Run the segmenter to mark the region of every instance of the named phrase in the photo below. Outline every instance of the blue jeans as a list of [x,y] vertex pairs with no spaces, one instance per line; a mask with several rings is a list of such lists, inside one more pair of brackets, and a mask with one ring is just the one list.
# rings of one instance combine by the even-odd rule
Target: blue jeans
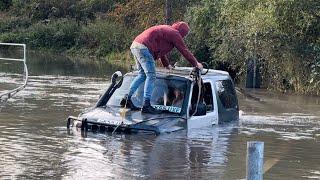
[[154,84],[156,77],[155,66],[155,62],[153,57],[149,50],[146,48],[131,48],[131,51],[135,59],[138,71],[138,74],[135,78],[131,84],[128,96],[131,97],[143,82],[146,81],[144,87],[144,100],[150,100],[154,88]]

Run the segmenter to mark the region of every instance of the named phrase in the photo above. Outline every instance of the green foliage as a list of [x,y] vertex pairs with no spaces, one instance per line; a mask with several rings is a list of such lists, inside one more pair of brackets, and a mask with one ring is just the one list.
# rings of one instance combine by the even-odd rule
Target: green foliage
[[[246,66],[246,61],[249,57],[258,59],[262,66],[261,72],[264,86],[270,88],[285,91],[293,91],[303,93],[311,93],[320,95],[320,0],[314,0],[227,0],[172,0],[173,21],[186,20],[191,28],[191,32],[186,39],[187,45],[200,61],[207,62],[214,68],[227,70],[236,73],[235,77],[239,82],[245,78]],[[0,42],[8,42],[27,43],[28,47],[36,49],[48,49],[63,52],[80,53],[101,58],[107,57],[107,61],[128,62],[132,59],[128,50],[131,42],[138,33],[153,25],[165,23],[165,1],[149,0],[68,0],[64,1],[58,0],[1,0],[0,5]],[[178,52],[174,51],[171,56],[174,60],[182,58]]]
[[114,51],[123,51],[129,47],[133,37],[132,32],[127,30],[121,25],[113,22],[105,21],[96,21],[95,23],[91,23],[86,26],[80,26],[74,21],[67,19],[60,19],[56,21],[49,21],[45,23],[37,23],[25,30],[21,30],[15,33],[8,32],[1,35],[0,37],[0,41],[7,42],[26,42],[30,46],[34,48],[49,49],[60,51],[71,49],[91,49],[91,53],[97,56],[103,56]]
[[293,90],[297,92],[320,94],[320,90],[319,81],[320,81],[318,64],[319,60],[320,14],[320,2],[316,0],[305,1],[297,0],[247,0],[243,1],[231,0],[202,0],[200,4],[189,9],[186,18],[189,20],[193,34],[189,40],[198,58],[202,58],[217,67],[223,61],[230,65],[232,69],[239,69],[237,78],[243,79],[244,74],[246,67],[246,59],[251,58],[258,58],[262,64],[263,83],[266,87],[283,90]]
[[1,0],[0,3],[0,10],[7,10],[12,4],[12,0]]
[[8,32],[12,32],[16,31],[20,29],[24,29],[27,28],[32,25],[31,21],[27,18],[21,17],[17,17],[19,18],[2,19],[4,20],[0,21],[0,33]]
[[188,9],[186,16],[186,18],[189,23],[191,27],[191,31],[187,38],[188,43],[195,52],[196,57],[201,61],[211,64],[214,62],[214,52],[216,48],[215,46],[219,40],[220,35],[222,31],[215,31],[220,29],[218,20],[220,3],[219,1],[203,1],[202,3]]
[[77,45],[81,48],[88,48],[93,49],[96,56],[103,56],[114,51],[123,51],[127,49],[132,41],[133,37],[133,32],[128,30],[120,24],[113,22],[105,21],[101,20],[94,23],[91,23],[87,26],[83,28],[82,32]]
[[116,1],[112,0],[85,0],[86,7],[87,6],[90,10],[92,12],[96,12],[105,13],[115,9],[118,4],[123,3],[126,1],[124,0],[120,0]]
[[78,36],[81,28],[79,28],[76,22],[65,19],[63,19],[56,21],[47,23],[47,24],[42,23],[38,23],[33,26],[29,29],[28,29],[26,34],[28,35],[29,40],[29,44],[33,47],[38,47],[52,49],[61,50],[65,50],[69,48],[70,48],[76,44],[76,39]]
[[[137,29],[141,31],[151,26],[159,24],[165,24],[165,1],[153,0],[127,0],[122,3],[119,3],[117,7],[109,15],[113,17],[118,21],[122,23],[127,27]],[[199,1],[196,0],[172,0],[172,7],[173,11],[172,14],[172,18],[173,22],[183,20],[184,14],[189,6]]]
[[29,15],[34,21],[50,19],[61,18],[72,18],[76,20],[77,21],[85,21],[89,19],[93,19],[94,18],[93,14],[90,10],[87,5],[84,1],[72,0],[65,1],[55,0],[39,0],[37,1],[32,1],[34,2],[29,5],[30,12],[29,10]]
[[24,34],[18,33],[6,32],[8,33],[1,33],[0,36],[0,42],[16,43],[19,42],[17,43],[22,43],[26,42],[26,38],[22,35]]

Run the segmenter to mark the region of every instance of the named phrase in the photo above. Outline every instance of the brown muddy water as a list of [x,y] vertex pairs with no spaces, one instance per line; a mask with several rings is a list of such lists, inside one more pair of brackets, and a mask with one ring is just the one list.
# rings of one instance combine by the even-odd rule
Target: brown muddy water
[[[30,74],[28,86],[6,102],[2,102],[0,106],[0,179],[224,179],[228,180],[245,178],[246,170],[246,141],[257,140],[265,142],[265,162],[270,168],[264,175],[264,179],[320,179],[320,97],[313,97],[279,94],[262,90],[246,91],[256,99],[253,99],[238,92],[241,113],[239,123],[233,123],[190,131],[186,130],[157,136],[137,134],[128,135],[120,134],[106,134],[88,133],[87,137],[82,137],[80,132],[74,131],[68,132],[66,128],[66,118],[70,115],[75,115],[94,104],[103,90],[107,88],[110,75],[119,68],[106,63],[91,61],[71,60],[62,56],[55,56],[44,54],[28,54],[28,66]],[[22,84],[22,79],[19,75],[22,71],[19,63],[1,62],[0,67],[0,92]]]

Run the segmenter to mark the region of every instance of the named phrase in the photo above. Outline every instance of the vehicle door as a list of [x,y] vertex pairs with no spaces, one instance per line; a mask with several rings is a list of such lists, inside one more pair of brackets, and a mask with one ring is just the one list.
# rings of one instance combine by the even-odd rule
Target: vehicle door
[[203,81],[203,84],[201,88],[204,88],[201,92],[202,95],[199,102],[198,107],[202,102],[205,106],[205,113],[199,114],[198,114],[194,112],[198,97],[199,88],[197,84],[194,84],[191,89],[191,94],[190,96],[188,110],[189,108],[188,115],[188,121],[187,123],[188,129],[197,128],[208,127],[213,125],[218,124],[218,107],[214,84],[213,80],[207,79]]

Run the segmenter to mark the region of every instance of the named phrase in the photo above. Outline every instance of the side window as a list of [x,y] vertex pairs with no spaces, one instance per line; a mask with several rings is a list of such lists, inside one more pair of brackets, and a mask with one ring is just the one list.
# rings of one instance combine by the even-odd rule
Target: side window
[[[198,96],[199,88],[197,84],[194,84],[192,93],[191,104],[192,111],[194,111],[194,109],[193,109],[197,102],[198,98]],[[200,98],[201,100],[201,96],[200,94]]]
[[211,84],[209,83],[204,83],[204,93],[203,98],[207,108],[207,112],[212,112],[214,110],[213,99]]
[[222,81],[217,81],[216,84],[217,92],[220,100],[222,104],[226,109],[231,108],[235,108],[237,109],[238,104],[235,91],[233,87],[233,84],[231,80],[220,80]]
[[[210,83],[204,83],[202,87],[202,92],[200,96],[200,102],[204,102],[206,106],[207,109],[205,110],[208,112],[212,112],[214,109],[213,101],[212,88]],[[192,113],[194,110],[194,108],[197,102],[198,98],[198,94],[199,88],[197,84],[195,84],[193,88],[192,96],[191,100],[192,108]]]

